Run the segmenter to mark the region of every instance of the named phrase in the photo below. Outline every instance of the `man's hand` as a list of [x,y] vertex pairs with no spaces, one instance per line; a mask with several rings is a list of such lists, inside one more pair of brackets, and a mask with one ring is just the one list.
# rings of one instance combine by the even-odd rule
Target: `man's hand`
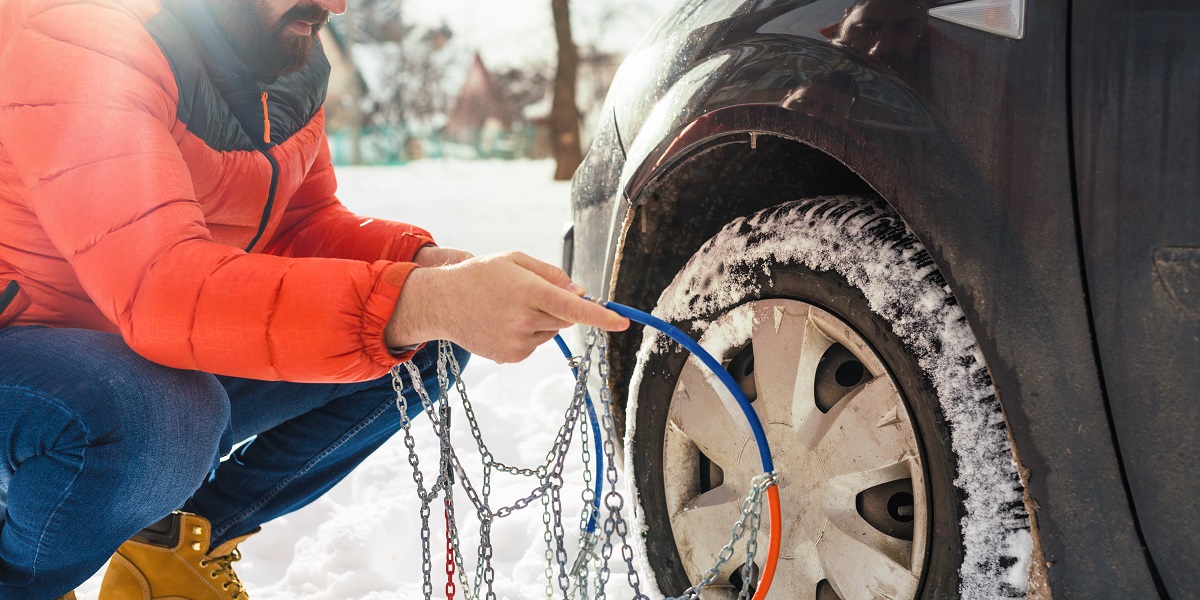
[[431,245],[423,247],[417,251],[411,261],[422,267],[434,267],[447,266],[457,264],[469,259],[474,258],[472,254],[462,250],[451,248],[445,248]]
[[[613,331],[622,331],[629,326],[628,320],[597,304],[581,298],[584,291],[560,269],[519,252],[468,259],[448,266],[415,269],[409,276],[384,335],[389,346],[400,347],[440,339],[451,340],[473,353],[503,363],[523,360],[538,346],[552,338],[558,331],[573,324],[594,326]],[[423,248],[418,256],[434,248]]]

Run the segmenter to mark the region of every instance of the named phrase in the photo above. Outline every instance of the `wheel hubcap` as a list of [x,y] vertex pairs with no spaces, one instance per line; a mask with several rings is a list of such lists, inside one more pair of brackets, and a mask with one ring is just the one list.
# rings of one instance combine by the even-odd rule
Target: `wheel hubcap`
[[[783,518],[781,559],[772,586],[772,597],[856,600],[914,598],[918,589],[925,555],[928,514],[920,449],[904,398],[881,361],[864,339],[840,319],[810,303],[772,298],[739,306],[712,323],[700,342],[708,349],[726,349],[722,356],[749,397],[767,433],[779,478]],[[664,445],[665,494],[676,544],[690,581],[699,581],[729,539],[731,525],[739,518],[750,480],[763,471],[754,440],[735,399],[693,358],[682,369],[671,402]],[[711,594],[735,598],[745,560],[744,546],[720,572]],[[765,565],[768,518],[764,509],[756,567]]]

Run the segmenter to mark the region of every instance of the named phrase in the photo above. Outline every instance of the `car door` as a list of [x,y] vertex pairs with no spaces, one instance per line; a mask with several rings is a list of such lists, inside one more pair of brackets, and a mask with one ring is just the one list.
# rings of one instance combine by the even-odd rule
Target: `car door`
[[1200,4],[1187,0],[1091,0],[1073,3],[1072,79],[1075,170],[1082,242],[1099,360],[1120,451],[1142,535],[1164,588],[1173,597],[1187,597],[1200,585],[1196,564],[1200,564],[1200,482],[1196,468],[1200,455],[1200,223],[1200,17]]

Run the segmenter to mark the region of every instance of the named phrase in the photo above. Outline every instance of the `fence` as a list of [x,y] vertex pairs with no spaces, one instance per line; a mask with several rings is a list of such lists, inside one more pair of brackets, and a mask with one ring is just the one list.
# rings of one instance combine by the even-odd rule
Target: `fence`
[[[358,136],[359,154],[359,165],[401,165],[413,160],[424,158],[499,159],[543,158],[549,155],[548,134],[534,124],[526,124],[507,130],[473,129],[451,137],[440,132],[416,133],[401,127],[363,127]],[[337,165],[354,164],[352,130],[338,129],[327,132],[333,162]]]

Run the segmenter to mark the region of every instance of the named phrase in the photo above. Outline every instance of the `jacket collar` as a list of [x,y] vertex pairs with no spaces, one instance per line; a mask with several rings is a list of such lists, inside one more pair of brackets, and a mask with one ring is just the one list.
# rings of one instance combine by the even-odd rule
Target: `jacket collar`
[[[190,32],[200,49],[208,71],[219,79],[249,80],[268,85],[274,82],[277,78],[262,79],[255,77],[230,43],[228,36],[217,23],[212,13],[211,2],[207,0],[162,0],[163,7],[177,17]],[[248,2],[253,0],[240,0]]]

